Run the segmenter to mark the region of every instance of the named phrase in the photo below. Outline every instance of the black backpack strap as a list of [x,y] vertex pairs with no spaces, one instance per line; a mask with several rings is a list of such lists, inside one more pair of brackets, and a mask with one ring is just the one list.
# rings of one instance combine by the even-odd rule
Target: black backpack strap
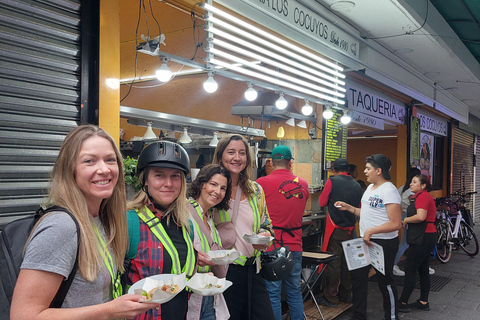
[[67,279],[61,283],[57,293],[52,301],[50,305],[51,308],[60,308],[63,302],[72,283],[78,269],[78,262],[80,239],[80,230],[79,225],[75,217],[66,209],[58,206],[54,206],[44,210],[41,208],[36,212],[39,214],[45,214],[52,211],[62,211],[66,213],[71,217],[74,222],[76,226],[77,232],[77,250],[76,259],[73,267]]

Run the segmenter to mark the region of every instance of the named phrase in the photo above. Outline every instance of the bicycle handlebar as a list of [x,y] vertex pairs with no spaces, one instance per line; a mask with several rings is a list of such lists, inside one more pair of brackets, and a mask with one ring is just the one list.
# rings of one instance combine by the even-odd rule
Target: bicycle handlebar
[[[470,201],[466,198],[474,194],[479,193],[476,191],[472,192],[468,192],[465,194],[461,194],[459,189],[457,191],[449,196],[444,198],[443,201],[438,206],[445,205],[449,206],[456,205],[459,203],[462,205],[467,202]],[[452,197],[454,196],[458,196],[458,199],[454,200]]]

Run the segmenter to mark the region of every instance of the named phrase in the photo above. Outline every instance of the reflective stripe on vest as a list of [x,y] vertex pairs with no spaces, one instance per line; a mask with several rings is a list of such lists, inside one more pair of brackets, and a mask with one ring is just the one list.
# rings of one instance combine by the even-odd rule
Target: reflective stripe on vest
[[[253,196],[253,197],[249,198],[249,203],[252,209],[253,213],[254,222],[253,225],[253,229],[254,233],[258,233],[260,226],[261,222],[261,218],[260,213],[258,206],[258,202],[257,197]],[[221,223],[222,222],[231,221],[230,218],[228,211],[224,210],[219,210],[219,215]],[[234,261],[238,264],[242,266],[244,266],[248,258],[247,257],[242,255]],[[255,250],[254,252],[254,256],[256,257],[260,256],[261,251]]]
[[106,267],[108,270],[111,277],[112,289],[112,295],[114,299],[121,296],[123,292],[121,283],[120,272],[117,267],[117,273],[114,272],[114,262],[112,257],[104,241],[103,237],[100,233],[95,223],[93,223],[94,230],[101,245],[102,246],[101,251]]
[[[196,220],[191,220],[194,222],[196,226],[197,234],[199,236],[201,243],[201,249],[204,253],[208,252],[210,248],[208,242],[208,241],[204,233],[201,231],[199,226]],[[203,219],[202,214],[199,208],[199,204],[194,200],[190,200],[190,203],[193,205],[203,222]],[[200,266],[199,265],[197,271],[200,273],[205,273],[209,272],[210,268],[211,267],[207,265],[202,267]]]
[[[200,233],[199,236],[201,240],[201,247],[202,251],[206,253],[210,250],[210,246],[207,238],[203,233],[200,228],[199,226],[197,230],[198,230],[197,234]],[[213,222],[212,220],[211,226],[212,224],[213,241],[221,246],[221,238],[220,238]],[[194,200],[190,200],[191,205],[192,204],[201,220],[204,221],[203,216],[203,215],[200,209],[200,205]],[[199,265],[198,269],[200,273],[204,273],[209,272],[211,266],[207,266],[201,267]],[[198,224],[195,219],[194,221],[197,225],[198,227]]]
[[172,267],[171,274],[180,274],[181,272],[185,272],[187,277],[192,276],[195,266],[195,257],[192,240],[187,233],[186,228],[182,226],[183,237],[187,245],[187,256],[185,264],[181,269],[179,256],[175,247],[163,226],[160,219],[153,214],[146,206],[142,211],[136,210],[137,214],[159,240],[170,256],[172,261]]

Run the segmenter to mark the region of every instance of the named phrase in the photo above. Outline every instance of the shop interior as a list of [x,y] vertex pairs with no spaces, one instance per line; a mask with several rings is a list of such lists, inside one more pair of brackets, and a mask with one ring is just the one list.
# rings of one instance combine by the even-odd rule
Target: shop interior
[[[159,138],[178,142],[191,139],[190,143],[183,144],[191,158],[192,169],[211,162],[215,147],[215,141],[227,133],[241,133],[249,139],[256,160],[255,177],[261,175],[271,150],[278,144],[288,145],[294,153],[294,173],[306,179],[311,187],[311,198],[305,210],[306,229],[304,234],[317,234],[322,227],[318,218],[324,215],[317,202],[322,184],[329,174],[324,162],[325,147],[322,142],[326,120],[322,117],[324,109],[337,104],[319,99],[311,99],[307,102],[299,91],[282,89],[288,105],[283,111],[274,107],[280,93],[277,87],[263,81],[255,80],[242,74],[233,74],[221,70],[205,71],[209,55],[204,49],[207,39],[202,25],[206,23],[201,16],[205,11],[192,1],[190,6],[184,1],[174,4],[159,2],[151,6],[139,7],[137,2],[121,1],[120,10],[120,101],[121,149],[125,156],[136,157],[142,149],[144,143]],[[395,185],[404,184],[406,154],[396,150],[407,150],[407,126],[384,121],[383,131],[355,123],[348,124],[347,159],[358,167],[358,179],[364,180],[363,171],[365,157],[375,153],[384,153],[392,160],[393,168],[390,174]],[[410,98],[367,77],[363,71],[346,69],[346,77],[371,88],[406,104],[411,104]],[[167,67],[173,73],[167,82],[159,81],[156,76],[158,70]],[[212,76],[219,88],[213,93],[206,92],[203,85]],[[246,99],[245,92],[253,88],[257,93],[257,99],[250,101]],[[304,115],[302,111],[306,103],[314,109],[310,115]],[[271,30],[267,31],[281,39],[283,37]]]

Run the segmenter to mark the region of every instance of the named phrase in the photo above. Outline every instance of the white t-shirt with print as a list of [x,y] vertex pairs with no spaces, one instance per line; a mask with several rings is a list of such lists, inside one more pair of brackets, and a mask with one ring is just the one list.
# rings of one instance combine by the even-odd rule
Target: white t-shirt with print
[[[369,185],[363,195],[361,202],[362,203],[360,217],[360,236],[362,237],[367,229],[373,227],[381,225],[389,221],[389,219],[385,205],[393,203],[401,204],[401,198],[395,186],[390,182],[385,182],[374,190],[372,191],[373,184]],[[371,238],[376,239],[391,239],[398,236],[398,230],[387,233],[383,233],[373,234]]]

